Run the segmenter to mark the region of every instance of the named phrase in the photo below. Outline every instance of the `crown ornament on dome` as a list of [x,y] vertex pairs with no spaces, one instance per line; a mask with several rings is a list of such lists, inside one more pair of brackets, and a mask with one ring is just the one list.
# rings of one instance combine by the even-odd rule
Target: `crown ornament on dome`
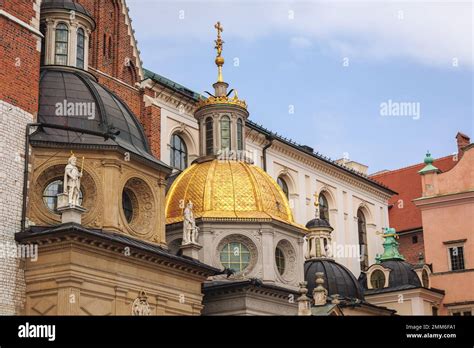
[[[227,94],[227,89],[228,85],[223,79],[223,66],[225,61],[222,55],[223,47],[224,42],[221,36],[222,31],[223,33],[223,28],[219,20],[214,26],[217,31],[217,38],[215,41],[215,49],[217,50],[217,54],[215,59],[215,63],[218,69],[218,75],[217,82],[213,86],[215,90],[214,96],[208,92],[209,96],[210,97],[204,98],[201,95],[197,104],[197,110],[205,106],[218,104],[235,105],[245,109],[247,109],[247,105],[245,101],[238,98],[237,92],[234,88]],[[234,94],[231,98],[230,95],[233,92]]]

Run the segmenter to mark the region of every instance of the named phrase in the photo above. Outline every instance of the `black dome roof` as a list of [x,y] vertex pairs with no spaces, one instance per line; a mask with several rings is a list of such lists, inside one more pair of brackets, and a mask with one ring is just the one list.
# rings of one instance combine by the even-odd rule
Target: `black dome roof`
[[306,228],[311,229],[311,228],[324,227],[332,228],[327,220],[318,218],[316,218],[311,220],[306,224]]
[[73,0],[43,0],[41,6],[41,10],[48,9],[61,9],[72,10],[76,12],[81,13],[91,18],[92,18],[92,15],[80,4]]
[[[400,260],[388,260],[380,263],[380,265],[391,270],[389,277],[388,288],[409,287],[421,287],[422,285],[418,276],[412,265],[404,261]],[[361,274],[361,277],[359,277],[359,281],[366,290],[368,288],[367,281],[367,277],[365,274]]]
[[308,285],[308,294],[312,295],[313,290],[316,286],[315,279],[316,281],[316,272],[320,272],[324,273],[324,282],[323,286],[328,290],[328,296],[339,294],[340,298],[344,298],[364,300],[364,293],[362,288],[356,278],[347,268],[331,259],[314,259],[312,260],[307,260],[304,265],[304,278]]
[[[101,136],[86,134],[70,130],[55,129],[46,127],[41,128],[31,136],[32,144],[38,143],[63,144],[78,146],[118,146],[141,157],[164,166],[167,166],[151,154],[146,137],[141,125],[123,101],[108,89],[98,83],[93,75],[79,69],[64,67],[42,67],[40,79],[38,122],[45,124],[50,124],[93,132],[105,133],[110,126],[121,132],[114,140],[110,138],[106,140]],[[94,107],[95,114],[94,118],[82,115],[57,114],[57,104],[64,104],[64,102],[77,104],[86,103],[90,107]]]

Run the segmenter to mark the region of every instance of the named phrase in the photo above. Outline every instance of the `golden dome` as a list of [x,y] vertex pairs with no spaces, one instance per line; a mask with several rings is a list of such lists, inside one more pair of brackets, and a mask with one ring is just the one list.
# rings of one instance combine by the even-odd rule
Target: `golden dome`
[[244,162],[236,161],[224,161],[215,159],[210,161],[199,163],[194,163],[175,179],[166,197],[166,206],[165,211],[167,224],[183,221],[183,210],[189,199],[193,204],[193,210],[195,218],[229,219],[262,220],[267,219],[275,219],[290,224],[295,225],[287,198],[279,186],[268,174],[258,167]]

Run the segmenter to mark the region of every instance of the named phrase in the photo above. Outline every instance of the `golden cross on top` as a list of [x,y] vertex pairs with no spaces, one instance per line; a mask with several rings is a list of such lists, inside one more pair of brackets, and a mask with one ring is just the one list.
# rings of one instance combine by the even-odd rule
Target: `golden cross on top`
[[223,41],[221,38],[221,32],[223,32],[223,28],[220,23],[219,21],[215,24],[214,28],[215,27],[217,31],[217,40],[215,40],[217,52],[217,56],[220,57],[222,53],[222,46],[224,42]]

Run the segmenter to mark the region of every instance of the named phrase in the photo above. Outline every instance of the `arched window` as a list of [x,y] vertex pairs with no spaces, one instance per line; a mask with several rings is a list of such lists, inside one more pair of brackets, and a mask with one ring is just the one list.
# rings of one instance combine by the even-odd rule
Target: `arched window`
[[63,23],[57,25],[55,32],[55,64],[62,65],[67,65],[68,61],[68,37],[69,31],[67,25]]
[[112,51],[113,47],[112,42],[112,38],[113,37],[109,36],[108,49],[108,58],[112,58]]
[[187,150],[186,145],[182,138],[179,135],[175,134],[171,136],[170,158],[170,162],[171,166],[178,169],[183,170],[187,167]]
[[422,272],[422,283],[423,287],[428,288],[429,288],[429,277],[428,273],[425,268]]
[[103,54],[104,58],[106,56],[107,48],[107,37],[105,33],[104,32],[103,39]]
[[76,55],[77,57],[76,62],[76,66],[79,68],[84,69],[84,65],[85,45],[85,36],[83,28],[79,28],[77,32],[77,48]]
[[230,150],[231,146],[231,130],[230,123],[231,125],[230,118],[227,116],[223,116],[220,121],[221,129],[221,149],[223,150],[227,149]]
[[376,270],[372,272],[370,279],[372,287],[372,288],[376,289],[380,289],[384,288],[385,282],[385,274],[380,270]]
[[206,138],[205,145],[206,143],[206,155],[210,155],[213,154],[213,119],[210,117],[208,117],[205,122],[205,126],[206,128],[205,132]]
[[319,197],[319,202],[320,218],[325,220],[329,222],[329,207],[328,202],[324,194],[320,194]]
[[239,150],[243,150],[243,123],[241,119],[239,118],[237,121],[237,149]]
[[287,198],[289,198],[289,191],[288,186],[283,178],[279,177],[278,176],[277,182],[280,187],[284,193]]
[[358,227],[358,233],[361,256],[362,261],[361,259],[360,263],[361,271],[365,271],[368,267],[368,255],[367,244],[366,223],[366,219],[364,214],[360,209],[357,211]]

